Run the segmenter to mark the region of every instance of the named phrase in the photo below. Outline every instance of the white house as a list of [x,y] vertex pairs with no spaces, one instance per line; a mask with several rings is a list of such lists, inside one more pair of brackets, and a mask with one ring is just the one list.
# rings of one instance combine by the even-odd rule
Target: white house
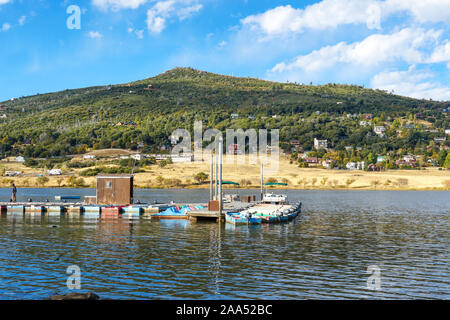
[[84,154],[83,159],[87,160],[91,160],[96,158],[96,156],[94,155],[85,155]]
[[315,149],[327,149],[328,145],[327,147],[327,140],[319,140],[315,138],[314,139],[314,145]]
[[445,129],[445,133],[446,135],[450,135],[450,129]]
[[135,154],[131,155],[131,158],[135,160],[140,161],[144,159],[144,156],[140,154]]
[[386,128],[383,126],[376,126],[374,127],[374,131],[377,135],[381,136],[385,136],[384,135],[386,131]]
[[346,168],[349,170],[364,170],[365,168],[365,162],[363,161],[359,162],[350,162],[346,164]]
[[25,162],[25,158],[23,156],[19,156],[15,158],[15,161],[20,163],[24,163]]
[[333,163],[333,161],[331,160],[326,160],[322,161],[322,166],[325,168],[330,169]]
[[378,156],[377,159],[377,163],[380,163],[386,160],[386,157],[384,156]]
[[367,121],[360,121],[359,125],[362,126],[367,126],[371,124]]
[[234,119],[240,118],[239,117],[239,115],[234,113],[232,115],[231,113],[231,118]]
[[59,169],[51,169],[53,170],[48,170],[48,175],[53,176],[55,176],[62,175],[62,171]]

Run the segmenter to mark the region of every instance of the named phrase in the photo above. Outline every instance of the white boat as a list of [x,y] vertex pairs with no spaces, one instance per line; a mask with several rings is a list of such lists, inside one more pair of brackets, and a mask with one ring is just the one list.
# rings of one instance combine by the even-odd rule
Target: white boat
[[287,196],[285,195],[280,195],[272,193],[265,193],[263,197],[262,203],[270,204],[274,204],[281,205],[288,204]]

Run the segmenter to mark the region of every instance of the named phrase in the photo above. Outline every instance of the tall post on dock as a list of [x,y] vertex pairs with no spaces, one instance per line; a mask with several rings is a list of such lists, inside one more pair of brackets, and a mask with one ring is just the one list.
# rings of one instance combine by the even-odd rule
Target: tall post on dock
[[219,156],[217,150],[216,152],[216,160],[215,177],[215,195],[214,200],[218,200],[218,172],[219,160]]
[[263,163],[261,159],[261,201],[263,201],[264,192],[263,185],[264,178],[263,177]]
[[214,200],[213,188],[214,174],[214,156],[213,152],[211,152],[211,156],[210,171],[210,201]]
[[222,176],[223,156],[223,143],[222,138],[220,138],[219,143],[219,174],[218,178],[219,182],[219,190],[218,194],[219,200],[219,215],[218,220],[220,224],[221,222],[223,206],[222,184],[222,180],[223,180]]

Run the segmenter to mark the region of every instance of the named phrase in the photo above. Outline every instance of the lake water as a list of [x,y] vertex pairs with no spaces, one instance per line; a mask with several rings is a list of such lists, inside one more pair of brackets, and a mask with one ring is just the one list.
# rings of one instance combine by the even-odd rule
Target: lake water
[[[290,201],[303,201],[303,213],[298,219],[288,224],[234,227],[212,223],[191,224],[187,221],[100,221],[69,217],[39,217],[2,215],[0,219],[0,299],[42,299],[56,293],[68,293],[66,268],[71,265],[80,266],[82,292],[92,291],[104,298],[123,299],[446,299],[450,298],[449,237],[450,192],[322,191],[287,191]],[[207,190],[136,190],[136,198],[143,202],[164,201],[199,202],[208,200]],[[50,200],[56,195],[95,195],[95,190],[58,189],[19,189],[18,201],[31,198],[35,201]],[[380,267],[381,290],[367,289],[368,266]],[[10,189],[0,189],[0,202],[10,198]],[[257,190],[238,191],[243,195],[258,194]]]

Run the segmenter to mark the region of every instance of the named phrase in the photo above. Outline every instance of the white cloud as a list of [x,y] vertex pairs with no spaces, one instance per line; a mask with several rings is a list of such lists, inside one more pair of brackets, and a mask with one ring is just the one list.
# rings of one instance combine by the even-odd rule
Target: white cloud
[[143,39],[144,35],[144,30],[136,30],[131,27],[130,27],[127,29],[128,33],[134,33],[137,37],[139,39]]
[[9,31],[7,30],[11,29],[12,26],[8,23],[3,23],[2,28],[1,26],[1,31]]
[[101,39],[103,36],[100,32],[96,31],[90,31],[88,34],[89,37],[93,39]]
[[147,2],[147,0],[92,0],[92,4],[102,10],[107,10],[118,11],[122,9],[136,9]]
[[450,42],[447,38],[443,44],[436,47],[427,62],[430,63],[447,63],[447,67],[450,68]]
[[136,30],[135,33],[138,39],[143,39],[144,30]]
[[429,80],[435,76],[431,73],[426,71],[420,71],[416,70],[415,66],[411,66],[407,71],[384,71],[374,76],[371,81],[371,86],[374,88],[385,90],[392,92],[392,91],[396,94],[422,99],[430,99],[445,101],[450,101],[450,87],[440,84],[442,83],[429,81]]
[[304,10],[300,9],[296,9],[289,5],[277,7],[260,14],[249,16],[241,20],[241,24],[250,26],[254,31],[258,30],[270,36],[301,32],[308,28],[313,29],[323,29],[332,27],[336,27],[341,24],[362,23],[367,20],[366,12],[369,1],[363,0],[352,0],[348,1],[336,0],[325,0],[313,5],[307,6]]
[[0,5],[3,5],[11,2],[11,0],[0,0]]
[[413,17],[418,23],[435,22],[448,22],[450,19],[450,0],[388,0],[384,1],[372,0],[323,0],[319,2],[301,9],[294,8],[290,5],[276,7],[263,13],[249,16],[241,20],[242,25],[249,27],[251,30],[259,32],[267,36],[279,36],[302,32],[306,29],[310,29],[323,30],[329,28],[335,28],[341,25],[352,24],[366,24],[369,29],[381,29],[381,20],[397,13],[406,13]]
[[161,16],[158,16],[156,12],[151,9],[147,11],[147,26],[149,31],[153,33],[161,33],[165,27],[166,18]]
[[199,0],[165,0],[163,1],[158,1],[152,8],[147,11],[147,26],[149,31],[156,34],[161,33],[165,28],[167,24],[167,21],[174,17],[178,17],[179,21],[185,20],[203,8],[203,5],[199,3]]
[[18,20],[19,25],[23,26],[24,25],[26,20],[26,16],[21,16]]
[[378,34],[372,35],[361,41],[349,44],[342,42],[335,45],[323,47],[308,54],[299,56],[291,62],[283,62],[276,65],[271,72],[284,72],[299,69],[311,72],[318,71],[333,67],[337,64],[352,64],[362,66],[367,68],[375,66],[385,62],[405,61],[409,63],[418,63],[426,61],[425,55],[420,49],[430,44],[434,46],[443,32],[441,31],[405,28],[395,33],[386,35]]

